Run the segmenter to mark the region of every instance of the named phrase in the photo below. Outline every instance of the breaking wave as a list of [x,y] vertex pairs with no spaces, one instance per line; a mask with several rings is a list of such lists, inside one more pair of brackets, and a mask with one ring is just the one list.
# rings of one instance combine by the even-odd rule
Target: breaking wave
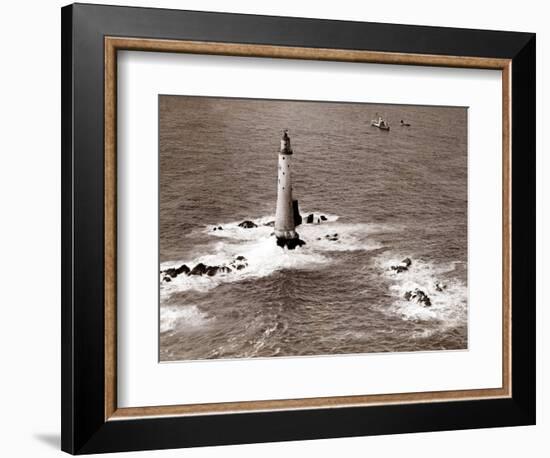
[[247,228],[239,227],[238,221],[213,225],[206,228],[205,233],[212,237],[212,242],[204,254],[194,258],[161,263],[161,270],[186,264],[190,269],[200,263],[217,266],[228,265],[238,256],[244,256],[247,265],[242,270],[218,273],[213,277],[181,274],[167,282],[161,281],[161,298],[165,299],[174,293],[192,290],[204,292],[225,283],[268,276],[279,270],[288,269],[313,269],[332,262],[331,252],[366,250],[367,251],[381,248],[380,244],[369,236],[388,228],[374,224],[350,224],[340,222],[337,215],[325,215],[327,220],[317,224],[303,224],[297,228],[301,239],[305,241],[306,245],[291,251],[276,246],[272,226],[265,225],[274,219],[273,214],[252,220],[257,227]]
[[211,320],[206,313],[200,311],[198,307],[194,305],[188,305],[184,306],[164,306],[160,308],[160,332],[169,332],[183,325],[187,327],[199,326],[203,325]]
[[[391,304],[383,309],[385,313],[397,315],[406,320],[422,322],[427,321],[439,321],[446,329],[467,323],[467,304],[468,292],[467,285],[452,275],[459,263],[453,262],[442,264],[438,264],[420,259],[412,259],[412,263],[407,271],[398,273],[390,268],[400,263],[405,256],[400,256],[386,252],[375,260],[389,283],[389,293],[394,299]],[[428,295],[431,301],[431,307],[426,307],[414,301],[408,301],[404,296],[409,291],[413,291],[418,288]]]

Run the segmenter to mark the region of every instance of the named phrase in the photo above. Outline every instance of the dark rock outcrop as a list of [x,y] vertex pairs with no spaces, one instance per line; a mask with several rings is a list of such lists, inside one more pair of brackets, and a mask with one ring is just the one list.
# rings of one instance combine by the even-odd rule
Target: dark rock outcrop
[[390,266],[390,270],[394,271],[397,273],[401,273],[407,271],[412,264],[412,260],[411,259],[407,257],[399,263],[400,264]]
[[399,265],[395,266],[391,266],[390,268],[397,273],[401,273],[407,271],[408,269],[409,268]]
[[415,290],[406,292],[403,297],[408,301],[414,301],[419,304],[425,307],[431,307],[431,300],[427,294],[418,288],[415,288]]
[[305,217],[305,222],[308,224],[320,224],[321,222],[328,221],[328,218],[324,215],[315,215],[313,212]]
[[174,278],[183,273],[187,274],[190,270],[188,266],[184,264],[177,268],[169,268],[162,272],[163,273],[172,278]]
[[204,275],[207,271],[207,266],[202,263],[198,263],[189,273],[189,275]]
[[201,263],[197,264],[187,275],[196,275],[200,276],[204,275],[209,276],[214,276],[220,273],[229,273],[235,270],[242,270],[248,266],[248,262],[244,256],[238,256],[228,265],[216,265],[212,266]]
[[236,270],[241,270],[248,266],[248,262],[244,256],[238,256],[231,262],[230,267]]
[[206,269],[205,274],[208,276],[215,276],[218,271],[220,267],[218,266],[207,266]]
[[241,222],[238,226],[242,228],[256,228],[257,226],[255,223],[249,220],[244,220],[246,221]]
[[434,286],[436,290],[436,291],[441,292],[447,288],[447,286],[438,281],[436,281]]
[[272,227],[274,227],[275,223],[274,221],[270,221],[268,222],[263,224],[263,226]]
[[335,234],[329,234],[325,235],[325,239],[332,241],[338,241],[339,238],[338,233],[333,233]]
[[296,247],[300,247],[306,244],[306,242],[302,240],[298,237],[290,239],[289,238],[277,237],[277,245],[281,247],[285,247],[285,246],[290,250],[292,250],[296,248]]
[[169,282],[178,275],[184,273],[190,276],[201,276],[205,275],[211,277],[221,273],[229,273],[235,270],[242,270],[248,266],[248,262],[244,256],[238,256],[228,265],[216,265],[212,266],[199,263],[191,269],[185,264],[177,268],[170,268],[160,272],[163,276],[162,280],[165,282]]

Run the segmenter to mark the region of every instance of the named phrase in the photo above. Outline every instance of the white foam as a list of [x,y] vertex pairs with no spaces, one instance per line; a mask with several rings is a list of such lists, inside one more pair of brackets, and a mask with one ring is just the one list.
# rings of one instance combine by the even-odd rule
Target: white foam
[[[264,235],[269,236],[274,230],[272,226],[266,226],[267,223],[273,223],[275,219],[275,215],[269,215],[250,220],[258,227],[252,228],[243,228],[238,225],[243,221],[236,221],[211,225],[206,227],[206,232],[210,235],[222,238],[230,238],[240,240],[255,240]],[[324,214],[326,221],[319,221],[320,213],[314,213],[317,217],[318,222],[307,226],[322,225],[336,221],[340,218],[336,215]],[[304,216],[304,224],[298,228],[301,229],[306,226]],[[306,215],[310,213],[303,213]]]
[[[353,224],[337,223],[339,216],[325,213],[313,212],[304,212],[302,215],[315,214],[314,223],[309,224],[305,223],[305,216],[303,224],[297,227],[297,231],[308,246],[320,251],[342,251],[373,250],[382,246],[372,240],[367,240],[367,236],[383,231],[395,230],[395,228],[386,225],[374,224]],[[250,220],[258,226],[254,228],[245,228],[239,227],[239,221],[222,224],[211,225],[206,228],[206,232],[210,235],[221,238],[227,238],[237,240],[257,240],[263,237],[268,237],[272,235],[274,230],[271,226],[264,225],[275,220],[274,214]],[[325,236],[338,234],[338,240],[329,240]],[[326,221],[319,220],[320,215],[325,216]],[[222,226],[222,230],[217,229]]]
[[[378,258],[378,265],[390,281],[390,293],[394,298],[394,302],[384,310],[388,313],[396,314],[407,320],[420,321],[441,321],[443,326],[450,327],[466,322],[467,312],[467,286],[461,281],[457,279],[447,280],[443,278],[446,274],[453,271],[455,267],[455,262],[438,265],[419,259],[412,259],[412,263],[408,270],[398,273],[390,269],[391,266],[398,265],[405,256],[393,256],[385,254]],[[431,301],[431,307],[426,307],[413,300],[409,301],[404,298],[406,292],[415,290],[417,288],[421,290],[428,295]],[[446,287],[440,292],[436,286],[437,281]]]
[[185,325],[187,327],[200,326],[211,320],[206,313],[200,311],[196,305],[189,305],[185,306],[161,306],[160,311],[160,332],[167,332],[176,329],[181,325]]
[[258,278],[270,275],[276,271],[286,269],[306,269],[330,262],[328,258],[310,249],[306,246],[291,251],[277,247],[274,237],[262,235],[259,239],[238,242],[216,243],[213,252],[199,257],[185,263],[191,268],[200,263],[207,265],[228,265],[238,256],[244,256],[247,264],[245,268],[225,273],[219,273],[212,277],[204,276],[190,276],[183,274],[179,275],[170,282],[161,282],[161,297],[166,297],[176,292],[190,290],[205,292],[224,283],[239,281],[251,278]]
[[[388,230],[379,225],[361,224],[347,224],[339,222],[339,216],[324,214],[328,220],[318,224],[303,224],[297,228],[301,239],[307,242],[304,246],[291,250],[277,246],[273,233],[273,227],[263,225],[274,219],[273,214],[252,220],[258,226],[251,228],[239,228],[239,222],[221,223],[207,227],[206,232],[215,238],[209,252],[194,259],[166,262],[161,265],[161,270],[172,267],[177,267],[184,263],[191,268],[200,263],[207,265],[228,265],[238,256],[245,256],[247,267],[227,273],[219,273],[213,277],[180,275],[168,282],[161,281],[161,298],[165,298],[177,292],[192,290],[204,292],[225,283],[267,276],[284,269],[310,269],[332,262],[330,252],[365,250],[373,250],[382,247],[368,236],[381,230]],[[337,240],[329,240],[324,236],[337,234]],[[218,230],[219,225],[224,229]]]

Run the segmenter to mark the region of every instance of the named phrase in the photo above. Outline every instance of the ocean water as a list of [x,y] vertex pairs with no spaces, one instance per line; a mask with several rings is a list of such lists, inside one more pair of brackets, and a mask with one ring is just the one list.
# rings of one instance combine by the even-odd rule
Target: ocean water
[[[211,277],[180,275],[165,283],[159,275],[160,313],[160,361],[442,350],[467,349],[467,109],[462,107],[438,107],[159,96],[160,192],[160,270],[185,264],[225,265],[239,256],[246,257],[247,267]],[[292,251],[276,246],[272,228],[262,225],[274,219],[277,183],[277,156],[282,129],[289,128],[293,151],[293,197],[299,200],[301,214],[325,215],[327,219],[319,224],[303,224],[296,229],[307,245]],[[402,295],[418,287],[431,297],[431,308],[407,300]],[[369,125],[377,113],[385,117],[392,128],[387,133]],[[407,272],[396,273],[389,268],[408,256],[413,263]],[[244,220],[254,221],[259,227],[246,229],[237,225]],[[331,241],[324,236],[337,233],[339,240]],[[412,126],[400,127],[401,118]],[[446,286],[438,292],[436,281]]]

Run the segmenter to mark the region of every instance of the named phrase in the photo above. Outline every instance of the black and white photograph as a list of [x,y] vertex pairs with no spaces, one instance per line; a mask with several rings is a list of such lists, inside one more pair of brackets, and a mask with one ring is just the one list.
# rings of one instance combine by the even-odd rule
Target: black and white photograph
[[548,455],[550,431],[550,337],[550,242],[550,161],[547,154],[550,93],[548,86],[550,35],[546,3],[533,0],[499,3],[467,0],[445,4],[431,0],[379,2],[321,2],[224,0],[88,0],[84,3],[33,0],[3,3],[2,142],[1,190],[2,328],[2,435],[0,455],[9,458],[55,458],[80,455],[132,458],[350,458],[354,457],[461,458],[482,454],[501,458],[536,458]]
[[172,95],[159,95],[159,325],[161,362],[218,359],[314,356],[371,353],[468,350],[468,107],[458,106],[427,106],[315,101],[249,99]]

